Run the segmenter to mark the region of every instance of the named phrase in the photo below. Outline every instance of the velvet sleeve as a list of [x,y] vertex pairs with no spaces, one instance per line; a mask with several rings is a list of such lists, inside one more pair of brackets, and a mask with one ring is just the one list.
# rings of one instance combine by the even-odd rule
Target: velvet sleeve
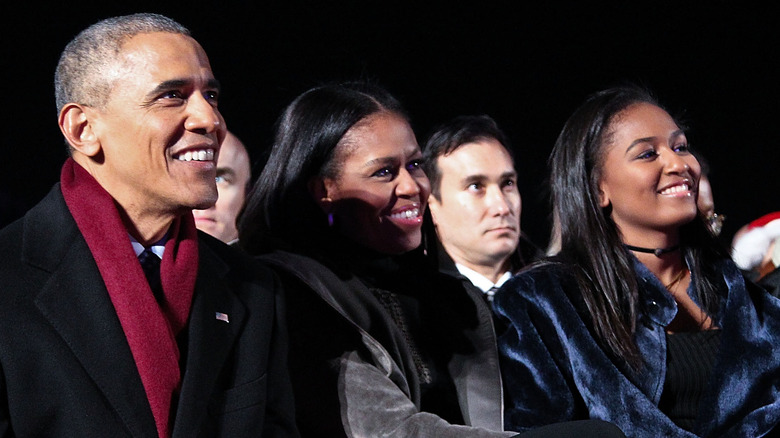
[[571,378],[571,373],[568,369],[568,362],[560,360],[564,346],[553,327],[556,310],[549,307],[550,301],[534,297],[555,294],[547,281],[539,281],[538,276],[522,274],[506,284],[495,296],[494,309],[498,317],[506,323],[507,328],[498,340],[498,345],[505,392],[505,429],[521,431],[548,424],[588,418]]

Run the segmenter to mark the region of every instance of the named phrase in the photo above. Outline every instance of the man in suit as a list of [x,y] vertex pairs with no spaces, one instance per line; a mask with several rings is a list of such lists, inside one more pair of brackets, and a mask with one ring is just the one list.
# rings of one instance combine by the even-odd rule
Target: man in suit
[[480,290],[486,300],[490,301],[495,291],[519,269],[539,255],[539,250],[522,236],[520,225],[521,203],[513,157],[504,134],[491,117],[483,116],[460,116],[438,127],[426,143],[424,154],[425,169],[431,183],[429,206],[433,225],[440,244],[439,253],[439,270],[466,280],[466,284]]
[[207,209],[193,211],[197,228],[228,244],[235,244],[238,240],[238,232],[236,224],[236,220],[244,204],[251,181],[251,169],[249,155],[243,143],[229,130],[221,146],[217,164],[216,175],[218,198],[215,204]]
[[276,309],[278,289],[275,276],[227,246],[195,229],[191,209],[210,207],[217,199],[215,162],[227,129],[217,107],[219,89],[203,49],[179,23],[157,14],[139,14],[103,20],[80,33],[63,51],[55,76],[59,126],[71,152],[62,169],[60,183],[24,217],[0,232],[0,436],[95,437],[297,436],[286,364],[286,340]]

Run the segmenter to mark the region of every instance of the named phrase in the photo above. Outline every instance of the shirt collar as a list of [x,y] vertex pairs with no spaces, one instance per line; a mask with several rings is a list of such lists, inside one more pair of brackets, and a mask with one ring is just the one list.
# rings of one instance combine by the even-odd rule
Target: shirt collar
[[[168,239],[168,232],[163,237],[163,238],[156,242],[151,245],[149,249],[161,259],[162,259],[165,248],[165,244]],[[130,241],[136,255],[139,256],[146,248],[140,243],[131,235],[128,234],[130,238]]]
[[512,275],[510,271],[506,272],[494,283],[479,273],[461,264],[455,263],[457,270],[470,281],[475,286],[484,292],[486,292],[494,287],[501,287],[504,283],[510,279]]

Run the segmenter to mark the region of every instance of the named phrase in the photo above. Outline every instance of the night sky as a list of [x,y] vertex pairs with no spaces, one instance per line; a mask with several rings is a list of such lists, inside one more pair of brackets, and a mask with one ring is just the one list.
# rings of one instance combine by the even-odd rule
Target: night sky
[[546,245],[549,225],[547,195],[544,188],[547,157],[565,120],[589,93],[626,81],[644,84],[654,91],[666,107],[689,126],[688,140],[709,162],[717,212],[728,216],[723,232],[726,242],[739,226],[768,212],[780,210],[776,135],[780,90],[778,14],[769,12],[771,5],[749,6],[737,1],[711,1],[704,7],[683,2],[545,2],[544,7],[527,2],[480,2],[479,6],[464,2],[260,2],[252,6],[238,2],[136,2],[132,5],[80,2],[56,6],[24,2],[15,4],[21,11],[6,10],[0,37],[4,98],[0,198],[0,227],[19,217],[45,195],[58,178],[66,150],[57,126],[53,90],[53,73],[61,50],[78,31],[104,17],[135,12],[159,12],[187,25],[209,55],[214,72],[223,86],[220,108],[230,129],[248,145],[258,173],[271,140],[274,122],[286,104],[306,89],[328,81],[370,78],[385,86],[406,105],[421,143],[434,125],[461,114],[490,114],[508,134],[516,151],[523,202],[522,228],[537,244]]

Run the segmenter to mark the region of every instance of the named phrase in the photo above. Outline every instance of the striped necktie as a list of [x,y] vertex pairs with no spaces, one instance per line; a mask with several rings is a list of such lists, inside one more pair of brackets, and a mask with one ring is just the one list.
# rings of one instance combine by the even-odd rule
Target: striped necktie
[[496,291],[500,288],[494,285],[495,286],[490,287],[485,293],[486,298],[488,302],[488,303],[492,303]]

